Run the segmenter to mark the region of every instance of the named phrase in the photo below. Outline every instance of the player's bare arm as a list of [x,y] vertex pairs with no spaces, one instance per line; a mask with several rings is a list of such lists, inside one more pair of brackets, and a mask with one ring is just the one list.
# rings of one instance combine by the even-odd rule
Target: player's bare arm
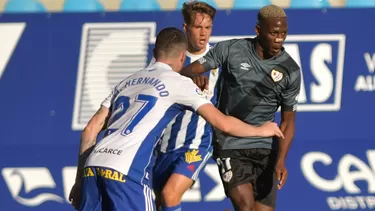
[[276,136],[284,139],[284,135],[278,127],[276,123],[269,122],[259,127],[253,126],[245,123],[236,118],[229,116],[227,116],[222,113],[211,104],[204,104],[198,108],[197,113],[199,114],[208,122],[214,127],[225,133],[227,133],[234,136],[243,137],[257,136],[264,137],[269,137]]
[[108,108],[102,106],[94,115],[90,120],[85,128],[82,132],[80,146],[79,155],[76,178],[74,186],[73,186],[68,199],[72,202],[73,207],[78,208],[80,202],[81,186],[81,179],[84,173],[84,167],[86,160],[95,146],[96,142],[97,135],[105,128],[107,120],[110,116],[110,112]]
[[[230,41],[225,41],[219,42],[212,48],[209,51],[205,56],[199,59],[191,64],[186,66],[182,68],[181,74],[188,77],[193,78],[207,71],[220,67],[227,61],[228,57],[228,49],[232,42],[232,40],[228,40]],[[204,86],[208,84],[208,80],[206,84],[196,84],[200,87],[198,88],[204,89]]]
[[281,189],[284,185],[286,181],[288,174],[287,170],[285,166],[286,157],[294,137],[295,131],[295,124],[296,112],[294,111],[284,111],[281,113],[282,117],[280,125],[280,128],[283,133],[285,137],[283,138],[279,138],[279,148],[278,159],[275,170],[277,175],[277,180],[278,178],[279,182],[278,188]]
[[76,181],[80,179],[83,174],[83,170],[85,162],[92,149],[93,149],[96,143],[96,139],[98,135],[103,129],[105,126],[109,116],[110,116],[110,112],[108,108],[104,106],[101,106],[101,107],[93,116],[90,120],[85,128],[82,132],[81,137],[78,166]]
[[193,78],[193,77],[202,73],[206,72],[205,68],[204,67],[199,61],[196,61],[182,68],[180,74],[185,76],[188,77]]

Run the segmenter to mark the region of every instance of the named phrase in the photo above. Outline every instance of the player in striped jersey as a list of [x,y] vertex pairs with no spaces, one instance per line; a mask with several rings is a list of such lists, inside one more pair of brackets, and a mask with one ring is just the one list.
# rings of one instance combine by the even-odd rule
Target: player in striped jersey
[[[183,32],[175,28],[167,28],[158,33],[154,52],[156,59],[156,63],[135,73],[119,83],[101,105],[101,107],[91,119],[82,133],[76,182],[72,189],[70,196],[73,206],[81,211],[99,211],[103,210],[110,211],[118,210],[135,211],[155,211],[155,205],[152,199],[151,185],[152,177],[152,170],[154,163],[154,149],[167,125],[172,121],[175,116],[186,109],[191,109],[196,111],[215,127],[230,134],[238,136],[271,136],[276,135],[283,136],[277,125],[273,123],[267,123],[260,127],[251,126],[236,119],[222,114],[203,95],[191,79],[182,76],[178,73],[184,64],[187,41]],[[100,142],[96,143],[97,136],[104,126],[106,130],[105,136]],[[172,208],[168,210],[176,210]]]
[[[183,195],[198,177],[200,172],[211,157],[212,153],[212,128],[204,119],[194,112],[186,110],[177,116],[168,126],[157,149],[159,153],[157,157],[154,169],[153,182],[153,186],[156,197],[156,203],[159,208],[162,203],[163,200],[163,206],[176,206],[180,204]],[[195,1],[184,3],[182,13],[184,20],[184,27],[189,43],[187,53],[186,51],[187,58],[185,63],[189,64],[202,57],[208,52],[210,47],[208,42],[211,35],[213,22],[217,10],[205,2]],[[215,88],[219,74],[220,69],[214,69],[204,73],[208,77],[209,85],[203,92],[208,100],[210,100],[212,104],[216,105],[216,93]]]

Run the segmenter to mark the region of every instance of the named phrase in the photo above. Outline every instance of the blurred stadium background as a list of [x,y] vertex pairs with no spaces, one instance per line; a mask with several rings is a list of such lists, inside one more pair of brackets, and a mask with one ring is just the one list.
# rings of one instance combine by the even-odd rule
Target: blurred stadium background
[[[168,26],[182,27],[182,18],[180,11],[183,0],[0,0],[0,171],[0,211],[60,211],[73,210],[68,201],[68,195],[74,181],[80,132],[101,101],[115,84],[129,74],[147,65],[151,57],[156,33],[161,29]],[[375,74],[375,0],[202,0],[218,8],[210,43],[242,36],[253,36],[258,8],[272,3],[286,8],[289,24],[289,34],[284,46],[288,52],[302,68],[303,76],[297,119],[297,131],[287,162],[289,178],[284,189],[278,192],[277,211],[375,210],[375,140],[374,136]],[[183,210],[206,211],[232,209],[229,200],[225,198],[215,162],[211,159],[202,172],[199,179],[183,198]]]
[[[93,12],[116,11],[167,11],[180,9],[184,0],[0,0],[0,12],[10,13],[13,12]],[[219,9],[237,9],[241,10],[246,9],[258,9],[265,5],[273,3],[286,8],[341,8],[346,7],[350,8],[357,7],[375,7],[375,0],[203,0]]]

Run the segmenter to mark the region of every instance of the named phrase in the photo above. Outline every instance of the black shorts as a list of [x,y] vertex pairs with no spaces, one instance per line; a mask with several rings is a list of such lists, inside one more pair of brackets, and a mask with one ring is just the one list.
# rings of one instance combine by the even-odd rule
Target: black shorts
[[242,184],[252,184],[254,196],[255,200],[258,202],[268,206],[275,207],[276,201],[277,183],[276,176],[274,171],[277,158],[277,152],[270,149],[255,148],[253,149],[219,150],[215,150],[213,155],[217,162],[223,185],[227,196],[230,189]]

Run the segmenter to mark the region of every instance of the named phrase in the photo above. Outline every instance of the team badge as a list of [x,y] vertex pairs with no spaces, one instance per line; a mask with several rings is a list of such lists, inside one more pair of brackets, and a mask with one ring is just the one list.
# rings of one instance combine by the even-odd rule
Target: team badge
[[204,93],[197,87],[195,90],[196,93],[201,96],[204,96]]
[[212,69],[211,72],[215,77],[218,73],[218,68],[214,69]]
[[276,82],[280,81],[283,77],[283,73],[282,73],[278,71],[273,69],[271,72],[271,76],[274,82]]

